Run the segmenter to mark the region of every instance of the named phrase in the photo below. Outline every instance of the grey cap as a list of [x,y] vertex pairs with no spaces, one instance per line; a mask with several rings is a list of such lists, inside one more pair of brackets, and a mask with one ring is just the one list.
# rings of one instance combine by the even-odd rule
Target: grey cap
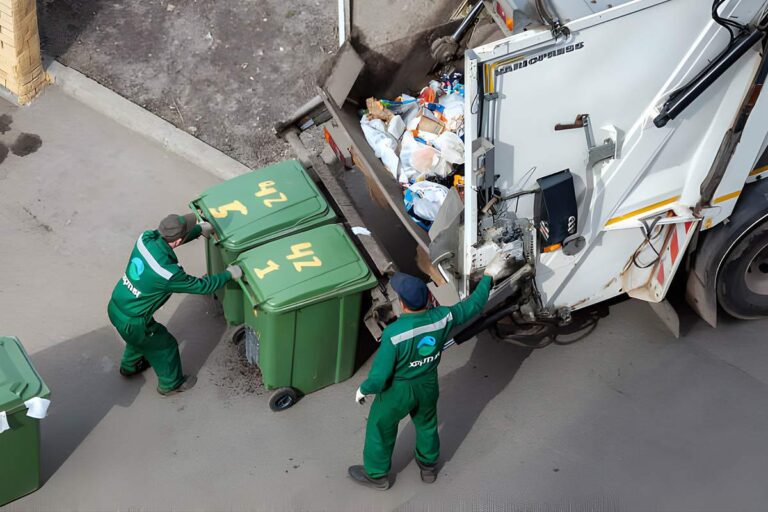
[[196,226],[196,216],[192,213],[184,215],[170,214],[162,220],[159,225],[158,230],[163,239],[168,242],[172,242],[180,238],[185,238],[190,231]]

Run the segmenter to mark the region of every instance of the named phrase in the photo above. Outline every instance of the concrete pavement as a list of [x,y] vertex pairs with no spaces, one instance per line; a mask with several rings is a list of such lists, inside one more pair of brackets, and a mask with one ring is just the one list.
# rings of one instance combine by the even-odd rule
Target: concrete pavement
[[[206,297],[176,296],[157,315],[180,340],[185,368],[200,375],[194,390],[171,399],[158,396],[152,372],[128,382],[116,373],[122,346],[106,320],[105,305],[137,235],[171,211],[182,211],[196,194],[217,181],[211,175],[61,93],[54,85],[29,108],[0,105],[0,112],[12,121],[0,140],[11,148],[21,133],[39,136],[41,145],[23,157],[10,152],[0,166],[0,323],[3,333],[19,335],[52,391],[53,405],[42,425],[44,486],[39,491],[8,506],[3,510],[404,510],[763,510],[768,497],[763,475],[768,453],[768,349],[767,322],[724,321],[717,331],[692,318],[683,340],[672,339],[645,303],[628,302],[617,305],[589,338],[568,347],[553,346],[533,352],[483,338],[449,350],[442,359],[440,416],[444,466],[435,485],[421,484],[412,455],[413,429],[404,421],[394,456],[395,486],[384,494],[360,488],[346,477],[346,467],[360,461],[367,407],[354,404],[353,396],[370,363],[348,381],[308,396],[291,409],[278,414],[268,411],[268,393],[245,382],[252,374],[238,362],[238,348],[226,341],[226,327],[216,305]],[[181,262],[190,274],[205,271],[201,244],[180,248]]]

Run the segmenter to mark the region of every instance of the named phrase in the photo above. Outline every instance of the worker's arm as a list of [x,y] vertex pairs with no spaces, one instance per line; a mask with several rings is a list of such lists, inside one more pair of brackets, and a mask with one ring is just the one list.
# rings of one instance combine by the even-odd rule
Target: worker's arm
[[394,372],[396,360],[396,349],[389,336],[385,333],[382,337],[380,345],[373,362],[372,367],[367,379],[360,385],[360,390],[364,395],[377,394],[382,392],[386,387]]
[[190,242],[198,238],[203,234],[203,230],[201,224],[196,224],[189,232],[185,238],[185,243]]
[[167,282],[167,290],[176,293],[183,293],[205,295],[212,293],[226,284],[232,277],[229,271],[224,272],[199,278],[188,274],[182,270],[178,270]]
[[466,299],[449,308],[453,317],[453,326],[462,324],[468,321],[482,311],[488,300],[492,282],[492,278],[488,276],[484,276],[480,281],[471,295]]

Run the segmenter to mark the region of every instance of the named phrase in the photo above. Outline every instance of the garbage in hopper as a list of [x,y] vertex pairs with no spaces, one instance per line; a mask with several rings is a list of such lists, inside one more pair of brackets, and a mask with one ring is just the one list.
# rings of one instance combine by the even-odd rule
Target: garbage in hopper
[[416,97],[404,94],[394,100],[368,98],[360,121],[362,129],[368,143],[390,173],[403,187],[405,208],[417,224],[428,230],[450,187],[460,187],[463,198],[464,126],[464,95],[463,74],[457,72],[442,75],[439,80],[433,80],[419,92]]

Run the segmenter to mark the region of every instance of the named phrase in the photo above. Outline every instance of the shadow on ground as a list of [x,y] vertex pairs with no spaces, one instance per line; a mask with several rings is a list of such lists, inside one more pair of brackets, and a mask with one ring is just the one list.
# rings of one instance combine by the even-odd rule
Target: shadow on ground
[[180,346],[183,369],[185,374],[196,375],[205,364],[214,349],[220,341],[227,328],[221,308],[211,296],[204,296],[186,295],[174,314],[165,325],[177,340]]
[[31,356],[33,363],[50,389],[52,402],[48,417],[41,424],[42,477],[46,481],[52,476],[103,418],[115,406],[129,407],[133,402],[146,378],[140,376],[129,382],[119,375],[118,368],[123,346],[115,330],[111,326],[98,329],[43,350]]
[[[92,25],[102,7],[105,2],[101,0],[74,1],[70,0],[38,0],[37,7],[41,40],[41,44],[49,55],[56,57],[66,54],[70,47],[78,43],[81,37]],[[100,27],[91,27],[98,31]]]
[[[131,407],[145,382],[155,387],[157,379],[150,372],[130,379],[121,378],[118,371],[124,345],[112,326],[106,326],[36,353],[32,357],[33,363],[50,389],[52,404],[47,418],[41,422],[42,475],[45,482],[55,473],[113,407]],[[205,363],[226,329],[222,316],[210,297],[188,296],[183,299],[176,312],[166,325],[180,343],[182,362],[186,374],[197,374]]]
[[[438,407],[438,416],[441,446],[440,465],[444,465],[451,460],[469,433],[487,405],[510,383],[524,361],[531,354],[531,349],[523,348],[494,340],[487,336],[483,336],[475,342],[471,356],[465,365],[440,378],[440,395]],[[400,472],[412,461],[415,438],[415,431],[411,422],[399,435],[393,456],[392,475]]]

